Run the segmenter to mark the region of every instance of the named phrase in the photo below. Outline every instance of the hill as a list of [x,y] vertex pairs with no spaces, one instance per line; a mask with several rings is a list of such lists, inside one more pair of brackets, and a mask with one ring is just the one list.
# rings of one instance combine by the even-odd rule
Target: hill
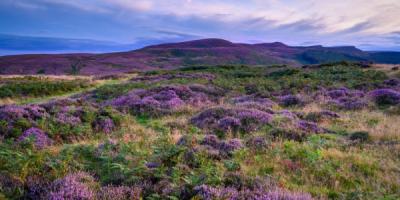
[[297,66],[308,64],[315,64],[339,61],[368,61],[393,64],[400,63],[399,53],[395,52],[369,52],[363,51],[352,46],[333,47],[313,46],[289,46],[279,42],[271,43],[252,44],[236,43],[220,39],[204,39],[177,43],[172,43],[149,46],[136,50],[124,52],[96,54],[41,54],[6,56],[0,57],[0,74],[35,74],[39,73],[52,74],[83,74],[87,75],[96,74],[112,74],[137,70],[172,69],[184,66],[203,65],[264,65],[285,64]]

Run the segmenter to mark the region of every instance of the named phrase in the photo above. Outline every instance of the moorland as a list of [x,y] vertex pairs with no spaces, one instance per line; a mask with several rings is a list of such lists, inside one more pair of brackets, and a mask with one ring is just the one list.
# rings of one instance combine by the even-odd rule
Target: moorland
[[357,61],[306,65],[290,64],[252,66],[242,65],[205,65],[182,67],[166,70],[160,69],[108,75],[88,76],[67,75],[61,76],[36,75],[2,76],[0,80],[0,199],[239,199],[307,200],[312,199],[379,199],[392,200],[400,198],[400,72],[395,65],[382,65],[361,63]]

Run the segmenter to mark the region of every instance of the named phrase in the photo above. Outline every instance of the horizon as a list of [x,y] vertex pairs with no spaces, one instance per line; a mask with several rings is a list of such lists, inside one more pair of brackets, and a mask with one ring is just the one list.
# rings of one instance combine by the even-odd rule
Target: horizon
[[[222,0],[217,2],[190,0],[175,0],[167,2],[156,0],[118,0],[114,1],[104,0],[72,0],[67,2],[56,0],[5,0],[0,3],[0,35],[21,37],[10,42],[9,38],[0,38],[0,41],[5,41],[10,43],[11,48],[3,44],[0,48],[2,52],[47,52],[54,53],[66,51],[79,52],[112,52],[120,50],[128,50],[127,46],[119,47],[113,46],[134,44],[130,50],[137,49],[149,45],[187,41],[204,38],[221,38],[237,43],[262,43],[281,42],[291,46],[311,46],[315,45],[332,46],[353,46],[366,51],[400,51],[400,15],[397,11],[400,6],[400,2],[393,0],[371,1],[366,4],[360,0],[348,2],[343,0],[335,2],[311,1],[273,0],[261,1],[257,0],[247,1],[240,1]],[[78,40],[92,40],[94,44],[102,48],[86,49],[75,43],[76,49],[59,50],[55,49],[46,49],[46,45],[33,51],[25,48],[43,44],[35,41],[23,43],[26,36],[31,39],[38,37],[65,40],[69,39]],[[96,41],[102,43],[106,42],[111,44],[97,44]],[[55,45],[58,41],[52,41]]]
[[[46,50],[25,50],[7,49],[5,50],[0,48],[0,56],[26,55],[38,55],[42,54],[46,55],[69,54],[96,54],[111,53],[131,51],[139,50],[151,46],[155,46],[157,45],[179,43],[204,40],[215,39],[223,40],[231,42],[235,44],[248,44],[252,45],[261,44],[265,44],[280,43],[287,46],[292,47],[307,47],[318,46],[330,48],[339,47],[353,47],[360,50],[367,52],[400,52],[400,50],[366,50],[354,45],[344,45],[330,46],[318,44],[312,45],[302,45],[304,46],[296,45],[290,45],[284,42],[278,41],[265,42],[253,43],[248,43],[232,41],[222,38],[200,38],[188,40],[183,40],[168,42],[160,42],[150,43],[146,45],[138,46],[135,47],[135,44],[122,44],[114,42],[108,41],[93,40],[85,38],[62,38],[42,37],[38,37],[26,36],[28,38],[42,39],[61,40],[66,40],[87,42],[91,41],[95,42],[104,43],[108,43],[116,46],[116,50],[98,49],[90,50],[68,49]],[[24,37],[24,36],[16,35],[14,36],[20,37]],[[1,36],[6,34],[0,34]],[[125,47],[119,47],[123,45]],[[132,45],[132,48],[129,47]]]

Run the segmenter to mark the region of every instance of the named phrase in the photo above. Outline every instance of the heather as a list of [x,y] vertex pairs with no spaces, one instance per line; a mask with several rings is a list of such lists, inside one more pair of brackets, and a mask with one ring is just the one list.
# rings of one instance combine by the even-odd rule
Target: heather
[[16,98],[17,103],[0,105],[0,199],[194,199],[270,199],[283,200],[336,199],[400,199],[399,169],[399,120],[398,85],[392,71],[379,70],[374,67],[364,68],[359,64],[345,63],[334,63],[301,67],[279,66],[195,66],[172,70],[142,72],[120,76],[100,78],[94,87],[68,96],[61,94],[50,100],[42,99],[38,102],[23,103]]

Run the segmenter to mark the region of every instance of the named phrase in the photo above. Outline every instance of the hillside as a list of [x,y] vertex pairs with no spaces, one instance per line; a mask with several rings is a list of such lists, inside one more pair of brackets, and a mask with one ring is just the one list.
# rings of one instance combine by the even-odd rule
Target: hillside
[[99,74],[113,74],[138,70],[141,71],[159,69],[172,69],[184,66],[203,65],[261,65],[288,64],[296,66],[307,64],[314,64],[339,61],[370,61],[393,64],[400,63],[400,58],[397,52],[366,52],[352,46],[334,47],[312,46],[303,47],[301,46],[288,46],[282,43],[277,42],[273,43],[251,44],[235,43],[220,39],[205,39],[185,42],[165,44],[150,46],[141,49],[125,52],[98,54],[55,54],[4,56],[0,58],[0,74],[36,74],[40,73],[51,74],[82,74],[86,75]]
[[285,66],[264,67],[230,66],[187,67],[174,70],[163,70],[97,78],[82,76],[0,76],[0,199],[89,200],[153,200],[168,199],[197,200],[326,200],[331,199],[394,200],[400,199],[400,123],[400,70],[395,71],[388,65],[373,65],[367,70],[356,64],[342,62],[301,68]]

